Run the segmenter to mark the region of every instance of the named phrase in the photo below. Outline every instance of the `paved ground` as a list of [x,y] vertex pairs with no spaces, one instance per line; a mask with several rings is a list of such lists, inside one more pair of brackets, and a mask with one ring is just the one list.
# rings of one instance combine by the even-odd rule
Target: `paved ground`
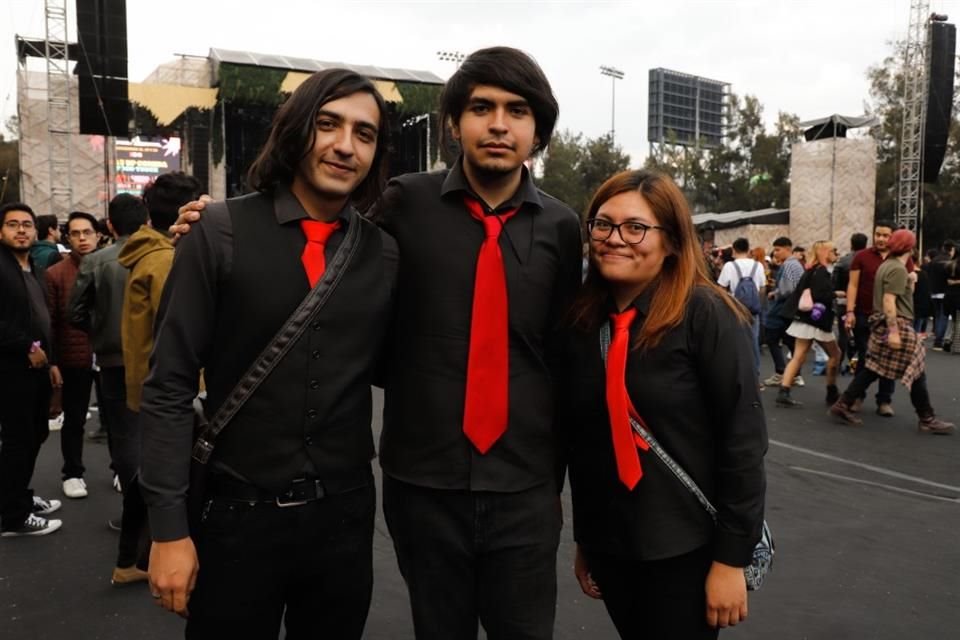
[[[772,407],[773,391],[764,392],[771,442],[768,458],[768,515],[778,548],[775,571],[762,591],[751,596],[749,621],[722,636],[743,639],[953,639],[960,635],[960,437],[919,436],[906,392],[900,387],[895,394],[896,418],[881,418],[867,411],[863,427],[839,426],[824,416],[823,379],[807,376],[808,385],[794,394],[807,404],[802,409],[783,410]],[[66,503],[59,515],[65,522],[63,530],[45,538],[0,540],[0,640],[149,640],[181,637],[182,622],[154,607],[144,585],[113,589],[108,580],[115,557],[116,536],[104,523],[119,513],[120,499],[110,488],[105,445],[86,445],[90,498]],[[413,638],[407,600],[384,523],[378,518],[375,545],[376,582],[366,638],[380,640]],[[556,638],[616,639],[601,604],[583,597],[572,576],[572,544],[567,526],[558,557],[560,581]],[[942,416],[960,424],[960,357],[931,352],[928,363],[933,401]],[[59,433],[53,433],[42,453],[33,485],[41,494],[64,499],[59,492]],[[769,373],[769,356],[764,355],[765,373]],[[564,497],[565,511],[569,514],[569,496]]]

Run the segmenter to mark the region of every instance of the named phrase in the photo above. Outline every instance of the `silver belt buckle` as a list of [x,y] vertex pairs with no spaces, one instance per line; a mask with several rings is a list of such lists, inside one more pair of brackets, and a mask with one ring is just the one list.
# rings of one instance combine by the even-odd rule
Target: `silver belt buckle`
[[[277,506],[283,508],[301,506],[307,504],[308,500],[293,500],[292,493],[292,489],[282,496],[278,496],[275,500]],[[302,479],[300,480],[296,480],[291,483],[294,485],[306,482],[306,480]]]

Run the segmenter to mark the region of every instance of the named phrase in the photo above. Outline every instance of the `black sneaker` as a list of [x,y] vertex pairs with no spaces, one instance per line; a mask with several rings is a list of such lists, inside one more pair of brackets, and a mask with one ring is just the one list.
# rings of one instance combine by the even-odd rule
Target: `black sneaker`
[[33,499],[32,513],[39,516],[46,516],[55,512],[61,508],[61,501],[54,499],[44,499],[34,494]]
[[783,387],[781,386],[775,401],[776,407],[787,408],[797,408],[802,406],[802,402],[795,400],[791,398],[789,388]]
[[20,528],[12,530],[6,530],[0,533],[0,537],[40,536],[46,535],[52,533],[57,530],[62,526],[62,521],[57,519],[46,519],[36,515],[30,514],[24,523]]

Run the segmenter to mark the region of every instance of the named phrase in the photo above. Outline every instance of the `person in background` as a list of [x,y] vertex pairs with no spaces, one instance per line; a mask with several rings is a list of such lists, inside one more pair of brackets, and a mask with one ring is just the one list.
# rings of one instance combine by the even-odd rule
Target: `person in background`
[[52,345],[49,355],[51,380],[55,398],[59,400],[64,416],[60,439],[63,459],[62,476],[62,491],[67,498],[87,498],[88,490],[84,477],[85,468],[82,461],[84,431],[89,407],[93,376],[92,349],[89,336],[69,322],[69,301],[83,258],[95,251],[99,239],[94,215],[77,210],[68,215],[67,233],[71,251],[66,258],[48,268],[46,275],[46,298],[51,320]]
[[47,353],[50,343],[50,318],[44,295],[43,272],[34,265],[30,250],[37,234],[37,219],[32,209],[24,203],[11,203],[0,207],[0,338],[0,372],[3,382],[0,386],[0,537],[41,536],[56,532],[62,525],[62,520],[45,518],[62,507],[59,500],[44,500],[29,488],[40,447],[49,435],[48,417],[51,389]]
[[[763,460],[767,447],[766,425],[753,361],[749,312],[712,281],[701,259],[686,199],[668,176],[644,170],[619,173],[601,185],[588,208],[586,225],[590,240],[591,268],[570,314],[562,361],[568,366],[561,380],[576,546],[574,573],[585,595],[602,600],[621,638],[682,638],[686,640],[716,638],[720,628],[739,624],[747,617],[748,603],[743,567],[749,564],[763,524],[765,481]],[[717,522],[632,430],[629,419],[644,423],[665,450],[683,467],[718,510]],[[601,333],[609,325],[612,337],[605,363],[601,358]]]
[[910,390],[911,402],[919,418],[918,427],[920,433],[946,435],[953,433],[954,425],[936,417],[926,384],[925,365],[925,351],[913,328],[913,289],[906,265],[916,244],[916,237],[910,230],[902,229],[894,232],[883,243],[888,255],[875,273],[873,311],[867,323],[870,331],[866,363],[860,368],[848,387],[830,409],[830,413],[848,424],[861,425],[862,421],[852,410],[853,401],[862,396],[867,387],[879,377],[901,380]]
[[[835,319],[834,308],[834,285],[829,269],[837,258],[832,242],[820,240],[813,245],[811,263],[800,280],[793,295],[786,302],[781,313],[785,317],[794,317],[786,332],[795,339],[792,357],[785,370],[776,400],[776,406],[790,408],[803,404],[791,397],[790,388],[796,374],[800,369],[813,343],[818,343],[826,352],[828,356],[826,367],[826,403],[831,406],[838,399],[839,393],[836,384],[840,355],[833,329]],[[808,289],[811,304],[811,309],[802,309],[800,303]]]
[[930,279],[931,295],[933,306],[934,328],[934,338],[933,351],[943,350],[943,345],[947,332],[950,314],[947,310],[945,301],[947,289],[947,265],[956,257],[956,244],[951,240],[947,240],[942,243],[939,251],[932,259],[928,269]]
[[[914,285],[914,329],[922,343],[925,339],[928,321],[932,310],[932,303],[930,281],[928,270],[930,259],[925,255],[921,267],[915,271],[917,279]],[[918,248],[912,251],[912,259],[917,264],[921,264]]]
[[58,218],[55,214],[37,216],[37,239],[29,251],[34,265],[40,269],[46,269],[62,260],[60,248],[61,235]]
[[[775,373],[762,382],[767,386],[780,386],[786,363],[780,342],[793,352],[794,338],[786,332],[789,322],[781,313],[786,302],[793,293],[804,272],[804,267],[793,253],[791,239],[784,236],[776,239],[773,244],[773,259],[778,265],[775,286],[767,294],[770,301],[766,318],[766,332],[767,342],[774,365]],[[803,387],[805,383],[799,371],[792,381],[793,386]]]
[[839,320],[837,328],[837,344],[841,354],[840,372],[848,371],[850,367],[844,363],[844,359],[853,356],[853,343],[850,333],[843,324],[843,320],[846,314],[847,306],[847,290],[849,283],[850,266],[857,252],[866,248],[868,239],[865,234],[857,232],[851,235],[850,242],[850,251],[839,258],[834,266],[833,275],[833,284],[836,297],[835,302],[836,316]]
[[[742,291],[741,282],[745,279],[749,279],[756,290],[750,290],[748,296],[749,301],[742,300],[752,313],[753,351],[756,373],[759,379],[760,359],[759,334],[760,319],[759,306],[760,299],[763,294],[766,280],[763,264],[751,257],[749,242],[746,237],[736,238],[732,245],[732,259],[723,266],[717,282],[719,286],[726,288],[735,298],[739,295],[738,290]],[[758,306],[756,314],[748,307],[755,302]]]

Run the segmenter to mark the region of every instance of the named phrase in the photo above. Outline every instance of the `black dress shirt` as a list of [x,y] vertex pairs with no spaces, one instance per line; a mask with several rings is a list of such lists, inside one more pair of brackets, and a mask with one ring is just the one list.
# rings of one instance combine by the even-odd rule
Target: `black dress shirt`
[[570,208],[537,189],[525,168],[517,193],[497,210],[520,208],[505,224],[499,240],[504,262],[509,308],[509,414],[507,431],[484,456],[474,449],[462,431],[473,294],[477,257],[485,236],[482,223],[472,218],[463,201],[467,194],[483,202],[471,189],[458,162],[448,171],[403,176],[393,179],[373,216],[397,241],[401,257],[391,351],[385,381],[385,409],[380,451],[382,469],[397,480],[430,488],[515,492],[553,481],[556,471],[555,396],[551,371],[555,330],[580,283],[581,241],[579,220]]
[[[754,370],[750,328],[738,319],[716,291],[702,286],[693,292],[681,324],[668,332],[658,346],[645,351],[629,351],[625,382],[634,407],[666,451],[686,470],[719,512],[716,527],[703,506],[651,451],[639,451],[644,476],[631,492],[618,479],[605,396],[605,369],[599,343],[599,328],[594,331],[571,329],[566,343],[568,372],[562,389],[569,406],[565,420],[568,429],[569,467],[573,499],[575,540],[587,549],[643,561],[672,558],[712,543],[714,558],[731,566],[746,566],[760,534],[764,509],[765,480],[763,459],[767,446],[766,426]],[[638,313],[630,332],[633,337],[646,319],[650,304],[650,292],[634,301]]]
[[[280,187],[271,195],[255,194],[226,201],[229,209],[209,210],[180,243],[162,296],[155,329],[155,346],[141,404],[142,456],[141,487],[150,510],[151,534],[155,540],[175,540],[187,535],[185,500],[193,435],[192,399],[197,392],[197,374],[203,367],[208,395],[207,414],[212,416],[263,349],[311,290],[301,259],[306,240],[298,222],[308,216],[288,189]],[[346,477],[368,468],[373,454],[371,385],[388,323],[397,256],[395,242],[381,231],[346,208],[339,216],[343,226],[329,238],[325,250],[328,271],[335,268],[334,255],[343,242],[349,225],[361,225],[356,251],[324,307],[218,437],[209,467],[279,495],[294,479],[306,476],[321,480],[328,490]]]

